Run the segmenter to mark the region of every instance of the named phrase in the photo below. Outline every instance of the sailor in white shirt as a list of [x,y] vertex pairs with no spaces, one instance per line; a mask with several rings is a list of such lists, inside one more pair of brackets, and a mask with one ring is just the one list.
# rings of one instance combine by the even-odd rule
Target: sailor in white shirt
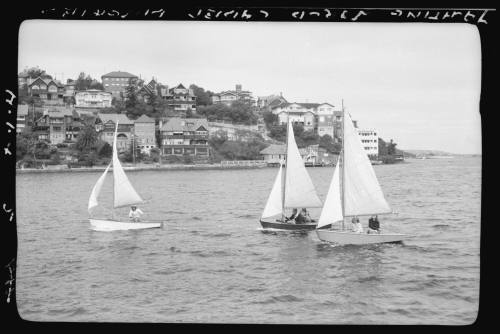
[[131,205],[131,209],[129,213],[129,218],[131,218],[131,220],[135,222],[139,222],[140,221],[140,217],[143,213],[142,210],[138,209],[134,204],[132,207]]
[[363,233],[363,229],[358,217],[356,216],[355,215],[352,219],[352,228],[353,232],[358,233]]

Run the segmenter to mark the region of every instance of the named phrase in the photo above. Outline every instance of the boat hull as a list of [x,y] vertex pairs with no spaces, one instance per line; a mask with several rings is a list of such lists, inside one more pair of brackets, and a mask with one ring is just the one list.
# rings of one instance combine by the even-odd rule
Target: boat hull
[[318,229],[316,231],[319,239],[327,242],[334,243],[342,245],[362,245],[366,244],[389,243],[395,243],[400,242],[408,236],[404,234],[393,233],[389,234],[362,233],[358,233],[347,231],[340,231],[324,230]]
[[313,223],[303,224],[287,223],[283,223],[278,221],[274,222],[269,222],[261,220],[260,221],[262,227],[267,229],[268,228],[284,230],[301,231],[311,231],[315,229],[317,224],[316,222]]
[[124,222],[106,219],[89,219],[92,228],[96,230],[104,231],[123,230],[148,229],[146,228],[159,228],[163,226],[163,222]]

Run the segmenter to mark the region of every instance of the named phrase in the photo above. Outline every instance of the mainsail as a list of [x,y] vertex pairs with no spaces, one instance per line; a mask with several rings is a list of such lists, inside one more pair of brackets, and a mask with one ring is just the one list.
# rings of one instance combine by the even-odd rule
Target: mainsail
[[328,192],[326,197],[324,206],[321,213],[317,227],[318,228],[338,221],[342,221],[343,219],[341,200],[340,185],[340,172],[339,174],[340,165],[341,164],[337,163]]
[[308,174],[295,141],[292,123],[288,122],[288,129],[287,147],[286,164],[285,191],[284,208],[302,208],[321,207],[322,205],[321,201],[317,195],[313,184]]
[[349,115],[344,113],[343,141],[344,159],[342,162],[343,175],[344,211],[344,216],[365,215],[390,213],[391,209],[385,199],[375,173],[367,155],[363,147],[358,134]]
[[122,207],[134,204],[142,203],[144,201],[142,199],[135,190],[128,179],[118,158],[118,154],[116,145],[117,137],[118,122],[117,120],[113,144],[113,155],[112,159],[113,165],[114,187],[114,208]]
[[278,174],[276,177],[274,184],[268,199],[264,210],[261,218],[267,218],[282,213],[282,166],[280,161],[280,166]]
[[106,176],[109,169],[111,165],[111,162],[107,167],[104,172],[97,181],[95,185],[92,190],[92,192],[89,198],[88,208],[89,214],[91,210],[91,209],[97,206],[99,204],[98,203],[97,199],[99,195]]

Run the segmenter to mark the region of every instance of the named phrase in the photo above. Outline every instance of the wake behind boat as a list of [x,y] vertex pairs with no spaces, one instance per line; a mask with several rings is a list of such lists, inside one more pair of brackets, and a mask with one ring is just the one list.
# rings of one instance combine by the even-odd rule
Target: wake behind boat
[[164,226],[162,221],[145,221],[141,222],[121,221],[114,219],[114,209],[129,206],[145,202],[136,191],[128,179],[119,160],[116,145],[118,126],[118,121],[117,121],[114,135],[113,144],[112,162],[107,167],[96,183],[89,198],[88,209],[90,217],[92,214],[92,209],[98,206],[97,200],[109,169],[112,165],[113,171],[113,184],[114,188],[113,195],[113,210],[111,219],[105,218],[95,218],[89,217],[89,221],[93,229],[102,231],[125,230],[135,229],[156,228]]
[[[359,245],[368,244],[401,242],[407,235],[396,233],[363,233],[346,230],[344,225],[346,217],[386,214],[393,212],[385,199],[375,173],[367,155],[363,148],[350,116],[343,111],[342,152],[334,172],[324,206],[321,213],[316,232],[320,240],[342,245],[351,244]],[[342,229],[321,229],[329,224],[340,223]]]
[[[311,222],[297,223],[292,219],[287,222],[285,215],[285,209],[296,209],[322,207],[321,201],[317,195],[313,184],[307,172],[295,141],[292,123],[288,122],[287,126],[286,161],[285,168],[281,162],[280,167],[272,189],[260,220],[260,222],[263,228],[268,228],[286,230],[314,230],[317,223],[314,219]],[[270,219],[273,217],[281,214],[281,219]]]

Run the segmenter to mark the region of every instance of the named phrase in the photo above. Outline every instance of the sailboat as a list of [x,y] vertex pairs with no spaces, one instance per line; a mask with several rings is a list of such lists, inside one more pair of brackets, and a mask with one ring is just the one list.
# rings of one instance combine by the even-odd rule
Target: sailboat
[[[262,215],[260,221],[263,228],[268,228],[286,230],[314,230],[318,222],[314,221],[310,223],[296,224],[293,221],[289,223],[285,222],[285,210],[291,208],[296,208],[300,210],[304,208],[322,207],[322,203],[317,194],[313,184],[307,172],[295,140],[292,123],[288,121],[287,128],[286,157],[285,168],[280,161],[280,167],[273,186]],[[281,214],[281,218],[274,221],[263,220],[269,218]]]
[[[344,222],[347,217],[386,214],[393,212],[385,199],[375,173],[353,124],[351,117],[343,111],[342,151],[339,157],[339,162],[336,166],[319,220],[316,231],[320,240],[340,244],[355,244],[359,245],[366,244],[397,242],[402,241],[407,235],[396,233],[357,233],[345,228]],[[333,229],[337,222],[341,223],[341,229]],[[320,229],[331,223],[331,229]]]
[[[134,188],[128,179],[119,160],[116,146],[118,126],[118,121],[116,121],[116,125],[113,143],[112,161],[107,167],[94,186],[88,202],[89,220],[93,229],[109,231],[112,230],[123,230],[136,229],[155,228],[163,226],[163,222],[154,222],[148,221],[142,222],[120,221],[114,219],[114,209],[129,206],[136,204],[143,203],[144,201]],[[113,183],[114,187],[113,194],[113,206],[112,219],[108,219],[92,218],[92,210],[99,205],[97,199],[100,193],[108,171],[112,165],[113,173]]]

